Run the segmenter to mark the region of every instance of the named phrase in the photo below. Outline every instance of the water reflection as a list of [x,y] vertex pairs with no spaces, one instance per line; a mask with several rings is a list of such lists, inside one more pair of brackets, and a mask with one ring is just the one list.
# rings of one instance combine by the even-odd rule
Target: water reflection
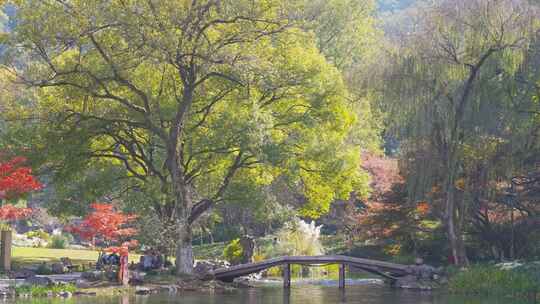
[[283,290],[283,304],[290,304],[290,300],[291,294],[290,289],[285,289],[287,290]]
[[282,304],[392,304],[396,303],[403,304],[521,304],[532,303],[525,301],[519,301],[501,298],[493,299],[482,297],[457,297],[436,293],[426,293],[391,289],[383,286],[373,286],[369,285],[359,286],[347,286],[346,290],[341,290],[334,286],[297,285],[288,290],[283,290],[280,286],[262,287],[222,294],[206,294],[188,293],[173,295],[168,293],[145,296],[130,296],[126,295],[110,297],[86,297],[67,299],[34,299],[6,300],[5,304],[144,304]]
[[347,302],[346,297],[346,289],[339,289],[340,299],[340,303],[345,303]]

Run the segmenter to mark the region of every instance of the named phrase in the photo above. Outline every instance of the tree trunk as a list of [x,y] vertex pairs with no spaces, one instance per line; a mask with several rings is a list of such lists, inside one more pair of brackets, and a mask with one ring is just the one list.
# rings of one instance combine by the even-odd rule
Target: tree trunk
[[461,265],[461,261],[459,251],[458,238],[458,234],[456,230],[455,219],[455,201],[453,197],[453,189],[449,188],[447,191],[445,204],[446,230],[451,252],[452,262],[456,265]]
[[185,68],[178,69],[184,86],[182,101],[179,105],[170,131],[168,136],[169,140],[167,144],[167,157],[166,164],[167,168],[170,173],[170,179],[174,196],[174,218],[177,230],[178,240],[176,251],[176,275],[193,274],[193,268],[192,229],[189,219],[193,205],[191,189],[189,184],[186,179],[183,157],[183,139],[184,135],[183,131],[193,99],[195,76],[193,66]]
[[[190,188],[185,182],[179,166],[174,166],[170,169],[172,173],[171,176],[175,198],[175,208],[174,215],[176,227],[176,231],[178,239],[176,251],[176,271],[177,275],[191,275],[193,272],[193,264],[194,262],[192,244],[192,227],[189,220],[191,212],[193,206]],[[178,164],[179,162],[177,158],[173,164]]]
[[[458,225],[457,212],[455,186],[455,180],[456,162],[452,160],[452,155],[448,155],[447,170],[447,175],[445,205],[445,222],[447,237],[449,242],[453,263],[458,266],[468,266],[468,260],[466,254],[465,247],[463,242],[461,228],[459,224]],[[452,154],[452,151],[448,152]],[[465,216],[462,213],[461,216]]]
[[468,266],[468,261],[462,236],[462,226],[461,221],[463,221],[465,216],[465,212],[458,212],[455,195],[455,183],[458,170],[458,146],[463,137],[463,132],[461,125],[464,118],[466,107],[472,91],[475,80],[481,68],[486,61],[496,50],[491,47],[487,52],[483,54],[477,64],[471,68],[468,79],[464,84],[463,92],[454,113],[454,121],[443,158],[446,162],[447,177],[445,205],[445,221],[447,233],[454,264],[460,266]]
[[455,190],[450,187],[447,191],[446,201],[445,204],[446,230],[451,252],[453,263],[458,266],[468,266],[468,259],[466,253],[465,247],[462,236],[462,233],[457,224],[456,221]]
[[176,252],[176,271],[177,275],[191,275],[193,272],[193,268],[194,260],[192,244],[192,232],[191,225],[188,223],[187,218],[185,220],[181,220],[178,227],[179,235],[179,239]]
[[510,258],[512,261],[515,260],[515,228],[514,217],[513,206],[510,211],[511,223],[511,235],[510,254]]

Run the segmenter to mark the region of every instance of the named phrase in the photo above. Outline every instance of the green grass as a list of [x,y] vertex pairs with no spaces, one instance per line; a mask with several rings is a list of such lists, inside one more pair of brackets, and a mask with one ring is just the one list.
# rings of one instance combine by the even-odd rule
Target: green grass
[[59,261],[63,257],[69,257],[74,263],[87,262],[95,262],[99,254],[99,251],[89,250],[56,249],[46,248],[18,247],[12,247],[12,257],[14,262],[23,263],[31,263],[52,262]]
[[[57,249],[45,248],[19,247],[12,247],[12,259],[14,266],[25,266],[35,264],[60,262],[60,258],[65,257],[69,257],[74,265],[78,265],[92,263],[96,263],[99,253],[100,252],[93,250]],[[130,254],[129,261],[138,262],[140,255],[136,254]]]

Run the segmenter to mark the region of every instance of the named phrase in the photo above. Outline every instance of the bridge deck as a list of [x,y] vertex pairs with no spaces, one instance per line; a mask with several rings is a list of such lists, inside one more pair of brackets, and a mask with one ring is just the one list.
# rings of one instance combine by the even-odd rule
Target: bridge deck
[[234,278],[247,275],[258,272],[271,267],[289,264],[315,265],[334,264],[342,264],[350,266],[388,278],[392,279],[409,274],[409,266],[398,264],[374,260],[337,255],[325,255],[321,256],[287,256],[275,258],[259,262],[238,265],[227,268],[221,268],[214,271],[213,273],[216,279],[226,281],[230,281]]

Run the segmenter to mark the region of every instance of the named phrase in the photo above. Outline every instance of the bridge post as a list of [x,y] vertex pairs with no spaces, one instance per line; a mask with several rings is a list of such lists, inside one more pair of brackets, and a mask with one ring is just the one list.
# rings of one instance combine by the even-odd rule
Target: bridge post
[[12,231],[10,230],[2,230],[4,231],[0,231],[0,268],[5,271],[10,271],[11,269],[11,257],[12,235]]
[[291,268],[289,263],[287,263],[283,265],[283,286],[285,289],[289,289],[291,285]]
[[344,289],[345,287],[345,264],[339,264],[339,289]]

